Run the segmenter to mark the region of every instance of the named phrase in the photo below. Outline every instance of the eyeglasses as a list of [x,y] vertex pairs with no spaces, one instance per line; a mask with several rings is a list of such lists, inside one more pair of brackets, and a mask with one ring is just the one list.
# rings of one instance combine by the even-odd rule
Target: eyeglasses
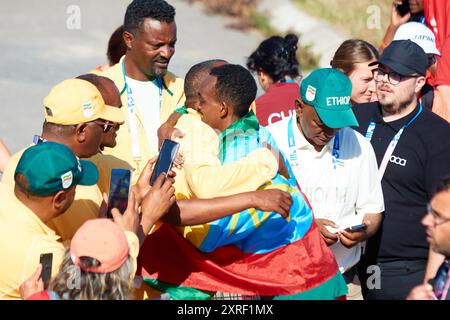
[[450,218],[444,218],[437,212],[432,208],[430,204],[428,204],[427,207],[427,212],[433,217],[435,224],[435,225],[439,225],[444,223],[450,221]]
[[91,122],[92,123],[94,123],[102,127],[103,134],[104,133],[106,133],[111,130],[111,128],[115,126],[116,124],[112,122],[106,121],[96,120]]
[[397,85],[402,81],[407,78],[414,77],[418,76],[418,74],[413,75],[403,76],[393,71],[389,72],[387,72],[380,68],[378,68],[373,70],[373,75],[376,82],[381,82],[385,77],[387,74],[388,82],[393,85]]

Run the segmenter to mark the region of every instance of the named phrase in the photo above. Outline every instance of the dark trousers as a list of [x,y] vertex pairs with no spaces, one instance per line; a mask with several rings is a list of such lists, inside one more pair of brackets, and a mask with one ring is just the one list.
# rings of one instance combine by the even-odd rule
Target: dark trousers
[[423,283],[427,261],[425,260],[401,260],[403,261],[385,262],[378,262],[371,266],[366,263],[361,263],[359,272],[363,294],[365,300],[405,300],[411,289],[420,284]]

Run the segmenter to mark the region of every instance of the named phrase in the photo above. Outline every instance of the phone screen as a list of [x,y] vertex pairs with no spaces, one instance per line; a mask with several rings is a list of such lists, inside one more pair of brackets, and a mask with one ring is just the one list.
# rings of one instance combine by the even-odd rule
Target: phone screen
[[444,289],[447,281],[450,281],[449,278],[449,267],[448,262],[446,262],[438,269],[435,279],[434,277],[433,291],[437,299],[441,299],[444,292]]
[[51,278],[52,269],[52,265],[53,253],[45,253],[40,255],[40,262],[42,266],[41,278],[44,284],[44,289],[47,289]]
[[171,169],[179,148],[179,144],[177,142],[167,139],[166,138],[163,142],[158,158],[152,173],[150,181],[150,185],[152,186],[161,173],[167,173]]
[[111,173],[109,194],[108,203],[107,217],[112,219],[111,209],[116,208],[123,214],[127,207],[128,203],[128,199],[130,184],[130,177],[131,175],[130,170],[124,169],[112,169]]

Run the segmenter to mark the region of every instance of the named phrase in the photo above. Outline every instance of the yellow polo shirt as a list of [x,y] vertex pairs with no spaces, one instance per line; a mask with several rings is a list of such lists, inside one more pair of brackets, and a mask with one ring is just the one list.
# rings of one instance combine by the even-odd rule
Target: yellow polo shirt
[[[51,228],[61,237],[61,241],[65,242],[72,239],[73,236],[81,225],[88,220],[98,218],[100,206],[102,201],[102,196],[98,186],[97,185],[89,186],[84,186],[78,185],[76,188],[75,199],[73,203],[65,213],[65,214],[51,220],[47,225]],[[15,185],[14,176],[15,170],[22,154],[26,149],[26,147],[12,156],[8,162],[2,177],[2,182],[13,187]]]
[[183,170],[176,170],[175,186],[177,198],[208,198],[231,195],[239,193],[257,190],[260,186],[269,181],[275,176],[278,169],[277,160],[267,148],[261,148],[254,151],[244,158],[231,164],[222,165],[218,157],[219,143],[218,134],[209,126],[202,121],[198,113],[189,107],[188,114],[180,116],[176,127],[184,133],[184,137],[178,140],[180,144],[180,152],[184,158]]
[[[59,236],[35,215],[30,209],[20,202],[14,194],[13,186],[2,183],[0,183],[0,229],[0,262],[0,300],[5,299],[21,299],[19,291],[19,286],[35,272],[40,262],[40,255],[44,253],[53,253],[52,268],[52,279],[58,272],[65,253],[65,248],[59,241]],[[129,255],[132,257],[133,271],[134,276],[137,266],[137,257],[139,250],[139,241],[137,237],[133,232],[125,231],[125,235],[130,249]],[[65,216],[64,212],[60,217]]]
[[[119,62],[99,75],[107,77],[114,81],[121,94],[122,106],[121,110],[124,112],[125,122],[120,128],[117,133],[117,145],[113,148],[105,148],[104,155],[111,155],[124,162],[118,162],[116,168],[129,169],[132,171],[132,183],[136,182],[142,169],[151,157],[155,156],[158,144],[156,135],[152,141],[148,141],[141,113],[139,111],[139,106],[136,105],[136,125],[139,139],[140,155],[140,159],[133,159],[132,148],[132,141],[130,131],[129,114],[127,96],[122,69],[122,64],[124,57]],[[174,74],[168,72],[163,78],[162,101],[160,112],[160,124],[164,123],[176,108],[183,105],[185,100],[184,91],[184,80],[175,76]]]
[[20,202],[15,196],[13,190],[13,186],[0,183],[0,262],[0,299],[20,299],[19,286],[34,273],[39,263],[41,253],[53,253],[52,273],[52,277],[56,275],[63,258],[65,247],[58,241],[59,237],[45,224],[27,207]]

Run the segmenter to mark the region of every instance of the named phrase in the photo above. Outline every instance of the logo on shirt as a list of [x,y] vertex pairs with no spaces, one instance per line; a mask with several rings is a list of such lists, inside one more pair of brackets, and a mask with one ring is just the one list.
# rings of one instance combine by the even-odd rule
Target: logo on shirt
[[391,156],[389,161],[396,164],[404,167],[405,165],[406,167],[407,160],[405,159],[400,158],[393,155]]
[[312,101],[314,100],[316,95],[316,90],[318,90],[314,87],[310,85],[308,85],[307,90],[305,96],[308,101]]
[[89,101],[82,104],[82,109],[84,117],[89,118],[93,116],[94,112],[94,110],[92,101]]
[[62,185],[62,187],[65,189],[69,188],[72,184],[73,180],[73,176],[72,171],[69,171],[61,175]]

